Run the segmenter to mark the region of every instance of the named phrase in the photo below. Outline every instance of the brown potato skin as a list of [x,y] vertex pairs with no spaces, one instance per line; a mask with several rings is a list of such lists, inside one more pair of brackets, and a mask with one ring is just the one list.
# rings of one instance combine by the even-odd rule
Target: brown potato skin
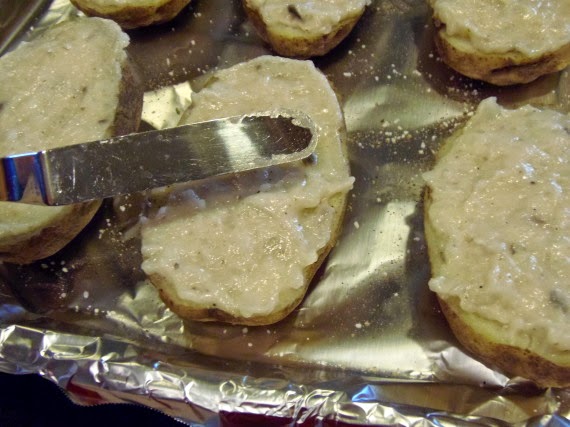
[[118,23],[124,29],[130,29],[163,23],[169,21],[179,14],[184,7],[189,4],[191,0],[171,0],[160,2],[154,7],[131,5],[126,5],[117,9],[110,9],[99,8],[91,4],[90,0],[70,0],[73,5],[87,15],[110,19]]
[[52,226],[43,228],[40,233],[20,241],[3,242],[0,245],[0,261],[19,264],[28,264],[40,259],[53,255],[69,243],[91,220],[101,205],[101,201],[94,201],[86,203],[76,204],[66,217]]
[[119,104],[115,115],[115,119],[110,132],[114,136],[126,135],[137,131],[140,124],[142,113],[144,92],[143,87],[139,73],[137,69],[131,60],[127,59],[122,68],[122,78],[119,93]]
[[287,37],[272,31],[263,20],[258,10],[249,6],[248,2],[243,0],[243,6],[250,21],[262,39],[271,46],[273,51],[282,56],[301,59],[306,59],[312,57],[325,55],[337,46],[352,30],[364,12],[350,17],[340,22],[330,33],[323,35],[313,35],[309,34],[301,36]]
[[435,19],[437,30],[434,37],[435,45],[440,56],[445,63],[459,73],[471,78],[484,81],[499,86],[504,86],[529,83],[544,75],[557,72],[567,67],[570,63],[570,43],[556,51],[546,53],[538,57],[529,57],[517,51],[501,54],[492,54],[480,52],[473,50],[466,51],[459,48],[446,36],[444,24]]
[[543,387],[570,387],[570,364],[563,365],[557,364],[529,350],[504,344],[490,339],[477,331],[476,326],[466,321],[462,315],[457,300],[448,301],[438,298],[442,310],[451,329],[458,340],[465,348],[490,365],[496,367],[505,372],[528,379]]

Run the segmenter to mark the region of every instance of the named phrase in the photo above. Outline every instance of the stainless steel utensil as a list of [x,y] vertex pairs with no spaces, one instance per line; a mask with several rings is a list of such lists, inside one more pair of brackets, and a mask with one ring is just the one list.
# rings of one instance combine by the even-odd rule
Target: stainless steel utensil
[[136,192],[181,182],[204,179],[213,176],[267,167],[283,163],[296,161],[310,156],[316,145],[314,124],[305,114],[284,111],[277,113],[257,114],[225,118],[172,128],[135,134],[5,157],[0,160],[0,200],[49,205],[64,205]]

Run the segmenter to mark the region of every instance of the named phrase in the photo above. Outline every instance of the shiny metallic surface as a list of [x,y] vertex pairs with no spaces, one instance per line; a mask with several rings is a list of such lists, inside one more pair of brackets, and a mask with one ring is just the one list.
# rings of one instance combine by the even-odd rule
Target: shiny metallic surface
[[10,50],[14,48],[36,22],[50,6],[53,0],[3,0],[0,6],[0,56]]
[[45,176],[41,153],[30,153],[11,156],[0,159],[0,201],[15,201],[26,200],[31,203],[42,204],[46,195],[44,180]]
[[211,177],[269,167],[285,163],[303,160],[312,154],[317,143],[314,124],[304,113],[284,112],[271,112],[264,115],[258,114],[220,119],[165,129],[132,134],[100,141],[87,142],[33,153],[13,155],[0,159],[0,200],[27,203],[53,205],[65,205],[133,193],[184,182],[206,179]]
[[[433,47],[429,10],[423,0],[374,0],[348,39],[327,56],[313,60],[335,86],[345,115],[351,168],[356,180],[345,219],[342,235],[300,307],[282,322],[268,327],[245,327],[208,323],[184,322],[167,310],[141,272],[137,222],[143,200],[134,196],[114,199],[75,241],[54,257],[28,266],[2,265],[0,279],[0,370],[10,373],[37,372],[57,382],[77,403],[134,402],[153,407],[193,425],[233,425],[234,420],[254,415],[280,418],[291,425],[318,426],[341,425],[400,425],[404,426],[481,425],[562,426],[570,420],[570,389],[540,389],[520,378],[510,378],[468,355],[451,334],[427,283],[430,274],[424,238],[422,208],[423,172],[429,170],[440,143],[467,119],[480,100],[493,95],[507,107],[528,103],[570,111],[569,71],[565,71],[524,86],[498,88],[463,78],[449,70],[439,59]],[[168,25],[131,32],[131,55],[140,66],[147,92],[189,80],[196,91],[209,79],[209,71],[269,52],[248,23],[238,1],[198,0]],[[74,13],[65,0],[55,2],[46,25]],[[173,99],[178,91],[165,90],[162,119],[176,116]]]

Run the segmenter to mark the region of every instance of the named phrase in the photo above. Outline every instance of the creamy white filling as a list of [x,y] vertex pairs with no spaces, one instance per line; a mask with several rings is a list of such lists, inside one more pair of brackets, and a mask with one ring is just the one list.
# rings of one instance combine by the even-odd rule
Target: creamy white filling
[[316,70],[311,62],[269,57],[262,57],[217,73],[214,82],[193,97],[193,106],[185,116],[183,122],[206,120],[218,116],[227,116],[285,108],[301,110],[308,114],[318,125],[317,162],[310,165],[300,163],[174,188],[168,198],[168,203],[143,223],[142,232],[143,270],[150,275],[158,275],[166,279],[162,283],[178,296],[204,308],[217,308],[235,316],[248,317],[269,315],[287,307],[299,298],[305,285],[305,270],[318,259],[319,253],[331,236],[335,213],[329,204],[329,198],[349,191],[353,182],[341,147],[339,131],[342,126],[342,115],[335,96],[324,76]]
[[162,210],[151,222],[144,225],[144,252],[146,260],[142,266],[147,273],[157,272],[174,284],[178,298],[246,317],[271,313],[285,307],[298,297],[298,292],[304,285],[304,268],[317,261],[319,248],[323,247],[330,237],[334,211],[322,200],[335,191],[348,191],[349,181],[342,188],[331,187],[319,177],[311,180],[311,188],[295,185],[282,190],[270,188],[236,202],[220,203],[213,207],[208,206],[208,193],[206,199],[196,198],[181,204],[172,204]]
[[[125,49],[129,42],[128,38],[114,22],[97,18],[86,18],[78,20],[65,22],[50,29],[37,39],[24,45],[0,58],[0,156],[34,151],[104,138],[109,136],[115,116],[122,73],[121,68],[126,58]],[[0,239],[15,239],[23,233],[38,231],[62,215],[69,207],[55,207],[27,206],[14,203],[0,202]]]
[[370,0],[256,0],[246,0],[250,7],[257,10],[268,27],[296,30],[316,35],[321,34],[328,34],[342,21],[360,14],[363,10],[370,2]]
[[444,238],[444,262],[437,276],[430,280],[430,288],[445,298],[459,297],[462,309],[502,324],[513,343],[548,350],[570,350],[570,191],[570,117],[553,111],[541,111],[528,106],[513,110],[502,109],[492,98],[482,102],[477,111],[450,149],[425,176],[433,201],[428,214],[436,231]]
[[445,24],[447,35],[461,41],[467,41],[478,50],[487,53],[503,53],[515,51],[520,52],[528,56],[538,56],[543,53],[557,50],[570,42],[570,2],[566,0],[455,0],[430,0],[435,16]]

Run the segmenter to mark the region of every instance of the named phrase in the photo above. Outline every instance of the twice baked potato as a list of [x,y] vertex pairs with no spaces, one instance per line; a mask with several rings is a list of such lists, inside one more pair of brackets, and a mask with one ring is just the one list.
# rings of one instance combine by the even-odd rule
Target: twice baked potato
[[206,321],[217,320],[236,324],[257,325],[274,323],[284,318],[301,302],[314,275],[337,240],[345,210],[347,195],[353,183],[346,154],[343,115],[334,92],[326,78],[311,62],[270,56],[263,56],[215,73],[208,84],[193,97],[193,104],[182,117],[181,123],[188,123],[221,117],[286,109],[302,111],[313,119],[317,127],[317,146],[312,162],[302,162],[174,187],[168,190],[167,203],[152,201],[154,207],[142,224],[143,269],[169,308],[183,318]]
[[328,0],[324,2],[318,2],[303,0],[286,1],[282,0],[243,0],[243,4],[249,18],[257,32],[271,47],[277,54],[288,57],[305,58],[324,55],[334,48],[348,35],[364,13],[368,0]]
[[484,100],[467,125],[448,140],[440,150],[436,164],[425,176],[428,185],[425,200],[425,229],[432,274],[429,286],[437,295],[444,313],[457,339],[478,358],[510,375],[527,378],[542,386],[563,387],[570,385],[570,273],[570,193],[570,116],[548,110],[541,110],[528,106],[508,110],[497,105],[494,99]]
[[570,13],[570,4],[564,0],[555,0],[547,2],[538,2],[530,0],[510,0],[498,2],[490,0],[430,0],[436,29],[435,36],[435,44],[443,61],[460,73],[469,77],[502,86],[515,84],[528,83],[543,75],[559,71],[570,65],[570,29],[567,24]]
[[[125,50],[130,40],[115,22],[96,18],[80,18],[53,26],[36,38],[0,58],[0,155],[5,156],[102,139],[135,131],[140,121],[143,95]],[[64,246],[83,229],[100,206],[100,200],[83,204],[56,207],[30,205],[0,201],[0,261],[27,263],[52,255]]]

